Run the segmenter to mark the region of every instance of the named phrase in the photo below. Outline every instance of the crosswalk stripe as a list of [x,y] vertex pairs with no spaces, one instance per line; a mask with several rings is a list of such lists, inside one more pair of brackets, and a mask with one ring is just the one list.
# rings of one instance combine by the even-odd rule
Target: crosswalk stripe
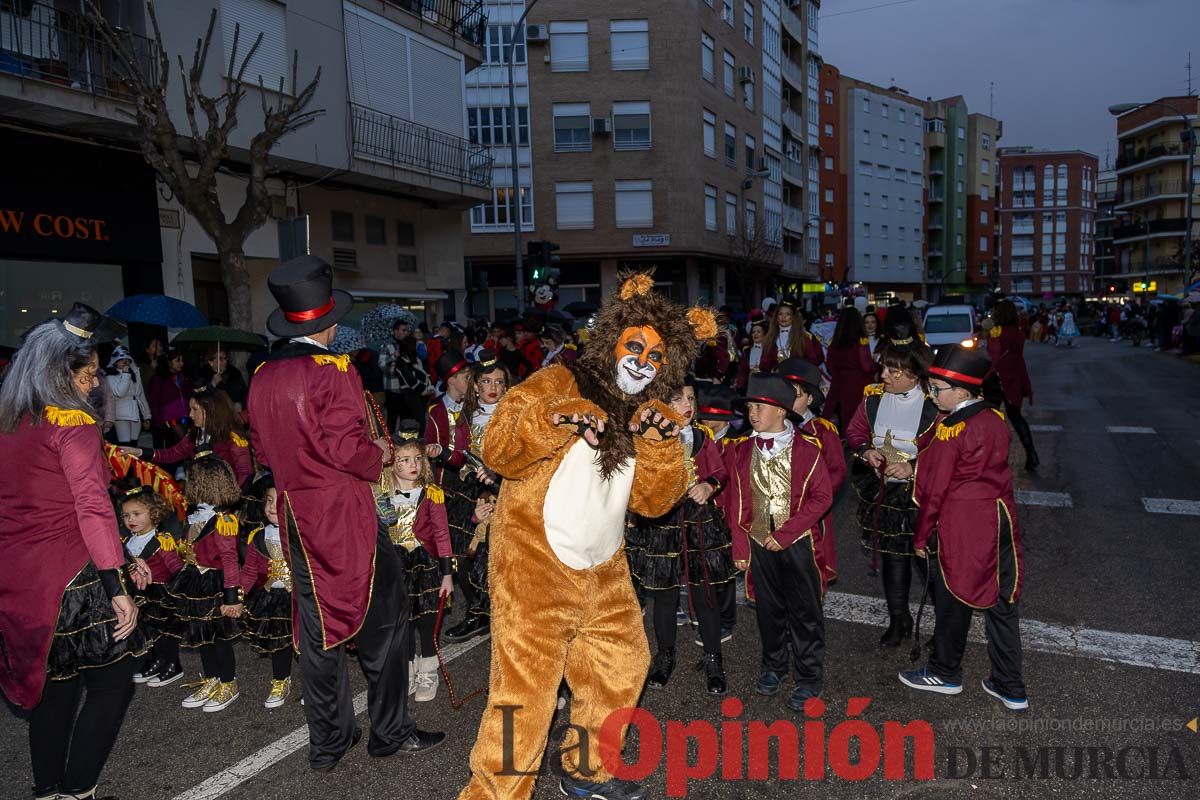
[[1107,432],[1117,434],[1156,434],[1155,429],[1151,427],[1131,426],[1107,426]]
[[1146,511],[1151,513],[1200,516],[1200,501],[1168,499],[1164,498],[1141,498]]
[[1059,432],[1063,430],[1063,425],[1054,425],[1048,424],[1036,425],[1032,424],[1029,426],[1031,431],[1036,432]]
[[1017,503],[1025,505],[1042,506],[1061,508],[1073,508],[1073,503],[1071,495],[1067,493],[1024,490],[1017,489],[1015,493]]
[[[188,790],[176,796],[173,800],[214,800],[254,777],[272,765],[307,745],[309,741],[308,726],[302,726]],[[488,640],[488,637],[478,637],[470,641],[442,648],[443,660],[448,663]],[[363,691],[354,697],[354,711],[356,716],[365,712],[367,707],[367,693]]]

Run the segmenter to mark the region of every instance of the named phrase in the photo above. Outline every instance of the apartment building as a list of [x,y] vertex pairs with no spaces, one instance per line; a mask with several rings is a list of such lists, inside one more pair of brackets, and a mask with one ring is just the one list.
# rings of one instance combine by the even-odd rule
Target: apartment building
[[[802,110],[809,87],[805,57],[816,34],[808,35],[808,4],[790,8],[774,0],[672,0],[651,4],[621,0],[600,5],[574,0],[543,0],[530,13],[524,30],[516,32],[514,79],[518,109],[518,166],[522,240],[550,240],[560,244],[560,303],[595,301],[615,287],[621,269],[654,267],[658,284],[679,301],[746,304],[772,289],[785,273],[801,277],[808,268],[803,204],[807,188],[820,180],[806,168],[808,130],[793,119],[788,125],[784,108]],[[468,76],[468,112],[472,141],[493,148],[495,169],[493,198],[471,211],[467,251],[474,283],[472,313],[499,315],[516,307],[510,142],[506,128],[508,87],[507,48],[486,48],[482,66]],[[489,41],[505,42],[525,4],[488,0]]]
[[840,71],[833,64],[823,63],[820,69],[820,156],[822,160],[820,214],[818,221],[820,228],[820,249],[823,260],[819,277],[825,282],[840,284],[848,280],[850,274],[847,241],[847,205],[849,186],[843,158],[842,141],[843,122],[842,115],[844,105]]
[[999,164],[997,156],[999,141],[1002,135],[1002,122],[985,115],[971,112],[968,117],[965,169],[967,184],[965,256],[965,283],[976,296],[982,288],[998,285],[998,241],[999,229],[996,216]]
[[[1200,176],[1196,163],[1197,118],[1200,111],[1200,100],[1193,96],[1163,97],[1117,116],[1118,159],[1116,163],[1117,191],[1114,207],[1116,222],[1113,231],[1113,245],[1116,273],[1124,283],[1155,281],[1159,293],[1179,293],[1187,281],[1189,273],[1182,257],[1189,210],[1192,210],[1191,231],[1196,236],[1194,204],[1196,183]],[[1193,204],[1188,203],[1189,190],[1193,195]]]
[[1113,243],[1113,234],[1116,218],[1114,209],[1116,201],[1118,181],[1115,170],[1107,169],[1099,173],[1097,181],[1097,209],[1094,264],[1097,283],[1106,282],[1116,273]]
[[[323,111],[313,123],[285,136],[272,154],[272,218],[289,224],[290,240],[333,263],[339,284],[361,300],[352,320],[379,302],[401,302],[433,320],[462,312],[465,295],[463,237],[466,210],[489,197],[492,172],[488,150],[468,142],[464,75],[481,62],[486,25],[481,7],[447,0],[345,0],[336,4],[311,0],[205,0],[156,6],[169,63],[189,59],[215,8],[218,19],[201,86],[215,96],[223,90],[237,28],[241,56],[261,33],[263,38],[245,73],[246,89],[226,168],[216,181],[224,213],[235,214],[244,196],[249,143],[260,121],[260,80],[271,103],[281,84],[290,93],[292,56],[297,53],[301,86],[320,68],[321,78],[311,108]],[[132,99],[121,79],[120,63],[88,21],[64,4],[32,0],[0,6],[0,145],[11,155],[0,217],[18,224],[0,226],[0,283],[6,289],[0,324],[11,335],[78,298],[104,309],[125,293],[160,292],[197,303],[214,321],[227,321],[227,304],[214,244],[142,161],[128,111]],[[262,330],[272,305],[264,277],[279,260],[281,236],[272,220],[244,244],[252,281],[252,311],[255,329]],[[149,76],[158,69],[157,44],[150,36],[141,0],[102,3],[107,19],[126,33]],[[189,130],[176,74],[171,76],[171,115],[180,133]]]
[[1087,295],[1093,292],[1098,160],[1094,155],[1079,151],[1050,151],[1024,147],[1006,147],[999,150],[1001,187],[999,196],[1000,242],[999,285],[1005,292],[1027,296]]

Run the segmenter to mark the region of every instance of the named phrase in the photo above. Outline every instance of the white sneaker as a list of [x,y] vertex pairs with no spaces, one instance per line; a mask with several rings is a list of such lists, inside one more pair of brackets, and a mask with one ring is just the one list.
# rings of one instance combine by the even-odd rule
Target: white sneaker
[[203,711],[209,713],[222,711],[226,708],[239,697],[238,684],[236,678],[228,683],[220,682],[217,688],[203,706]]
[[416,659],[408,661],[408,693],[411,697],[416,691]]
[[289,677],[284,679],[271,681],[269,694],[264,703],[264,708],[271,709],[282,706],[286,701],[290,694],[291,682],[291,678]]
[[183,708],[198,708],[204,706],[210,698],[216,691],[221,682],[218,678],[205,678],[194,693],[183,700],[181,704]]
[[419,659],[416,668],[416,674],[414,682],[415,688],[413,699],[417,702],[429,702],[436,698],[439,683],[437,670],[438,664],[436,657],[424,657]]

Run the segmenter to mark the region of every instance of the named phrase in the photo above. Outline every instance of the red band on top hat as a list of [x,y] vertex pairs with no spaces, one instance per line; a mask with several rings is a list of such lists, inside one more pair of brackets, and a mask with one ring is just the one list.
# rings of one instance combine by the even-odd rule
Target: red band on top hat
[[284,317],[289,321],[295,323],[307,322],[318,318],[324,315],[333,309],[335,305],[335,298],[331,295],[327,303],[317,308],[305,311],[297,312],[284,312]]
[[930,367],[929,372],[936,375],[965,383],[974,386],[982,386],[983,379],[940,367]]
[[750,396],[744,399],[747,402],[758,402],[782,408],[787,408],[775,399],[763,396]]
[[468,362],[466,360],[462,360],[449,369],[442,377],[443,380],[448,379],[464,368],[468,366]]
[[732,411],[714,407],[706,406],[699,406],[698,411],[705,414],[732,415]]

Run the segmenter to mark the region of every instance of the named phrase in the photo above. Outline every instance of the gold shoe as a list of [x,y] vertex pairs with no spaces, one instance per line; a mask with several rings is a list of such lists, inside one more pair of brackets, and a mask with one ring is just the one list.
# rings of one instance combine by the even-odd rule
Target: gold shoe
[[219,683],[218,687],[203,706],[203,711],[208,712],[218,712],[223,710],[231,704],[239,695],[237,680],[235,679],[227,683],[223,682]]
[[217,678],[206,678],[201,683],[196,691],[182,701],[182,707],[187,708],[198,708],[203,706],[210,698],[217,689],[221,681]]
[[272,680],[270,684],[270,691],[268,696],[264,703],[264,707],[270,709],[276,708],[284,704],[290,694],[291,677],[279,680]]

